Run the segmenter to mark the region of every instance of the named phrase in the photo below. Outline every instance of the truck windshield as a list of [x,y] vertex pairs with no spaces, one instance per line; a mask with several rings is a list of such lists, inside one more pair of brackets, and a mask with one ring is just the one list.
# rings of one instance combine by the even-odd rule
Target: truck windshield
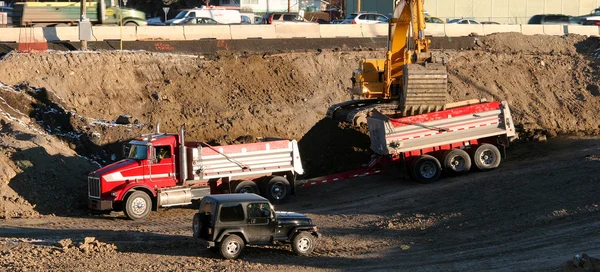
[[[178,13],[174,18],[175,19],[181,19],[186,18],[186,16],[188,13],[188,11],[182,11]],[[193,16],[188,16],[191,17]]]
[[130,150],[129,154],[127,158],[130,159],[139,160],[143,160],[147,159],[148,151],[148,146],[142,145],[132,145],[130,149]]

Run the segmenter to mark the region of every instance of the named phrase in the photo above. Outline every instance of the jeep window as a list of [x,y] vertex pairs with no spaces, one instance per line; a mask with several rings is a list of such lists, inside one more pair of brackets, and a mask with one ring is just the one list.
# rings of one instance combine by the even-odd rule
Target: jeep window
[[267,203],[251,203],[247,205],[248,218],[269,218],[271,215],[270,205]]
[[242,204],[225,204],[221,206],[220,213],[220,219],[218,219],[222,222],[234,222],[243,221],[245,217],[244,216],[243,207],[242,209]]
[[127,158],[130,159],[139,160],[143,160],[147,159],[148,153],[148,147],[144,145],[132,145],[130,149],[129,154]]
[[272,19],[275,20],[279,20],[281,16],[281,14],[274,14]]

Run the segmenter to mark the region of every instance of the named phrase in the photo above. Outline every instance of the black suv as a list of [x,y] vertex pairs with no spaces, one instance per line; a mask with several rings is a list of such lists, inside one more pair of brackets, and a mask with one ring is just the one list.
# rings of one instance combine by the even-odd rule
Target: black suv
[[288,212],[275,212],[267,199],[255,194],[230,194],[212,195],[204,197],[200,204],[200,211],[193,216],[193,229],[194,237],[199,239],[203,244],[217,252],[225,259],[236,259],[247,244],[258,245],[277,245],[290,244],[294,252],[298,255],[309,255],[313,250],[317,239],[321,237],[318,229],[307,216],[301,214]]

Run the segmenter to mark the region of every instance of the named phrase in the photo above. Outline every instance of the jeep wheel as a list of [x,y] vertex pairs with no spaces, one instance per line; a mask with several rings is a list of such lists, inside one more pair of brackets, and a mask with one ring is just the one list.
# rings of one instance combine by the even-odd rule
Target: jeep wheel
[[292,243],[292,248],[294,252],[296,255],[305,256],[311,254],[314,249],[314,247],[315,239],[313,235],[307,232],[300,232],[293,238]]
[[273,203],[277,203],[277,204],[285,202],[290,195],[291,191],[290,185],[287,179],[279,176],[275,176],[269,180],[263,182],[263,195]]
[[140,191],[135,191],[129,195],[126,200],[124,210],[125,215],[132,220],[136,220],[141,219],[147,216],[151,212],[152,202],[150,197],[147,193]]
[[240,256],[241,253],[245,245],[243,240],[237,235],[233,234],[234,235],[227,236],[220,244],[220,252],[222,257],[226,259],[235,259]]
[[193,231],[193,237],[196,238],[200,238],[200,233],[202,226],[200,213],[196,213],[193,218],[193,227],[192,225]]

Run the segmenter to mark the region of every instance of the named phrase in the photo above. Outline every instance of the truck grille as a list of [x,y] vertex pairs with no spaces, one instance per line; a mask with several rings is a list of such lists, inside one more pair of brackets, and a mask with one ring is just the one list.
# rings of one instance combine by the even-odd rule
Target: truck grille
[[100,178],[98,177],[88,177],[88,193],[89,197],[100,197],[101,192],[100,183]]

